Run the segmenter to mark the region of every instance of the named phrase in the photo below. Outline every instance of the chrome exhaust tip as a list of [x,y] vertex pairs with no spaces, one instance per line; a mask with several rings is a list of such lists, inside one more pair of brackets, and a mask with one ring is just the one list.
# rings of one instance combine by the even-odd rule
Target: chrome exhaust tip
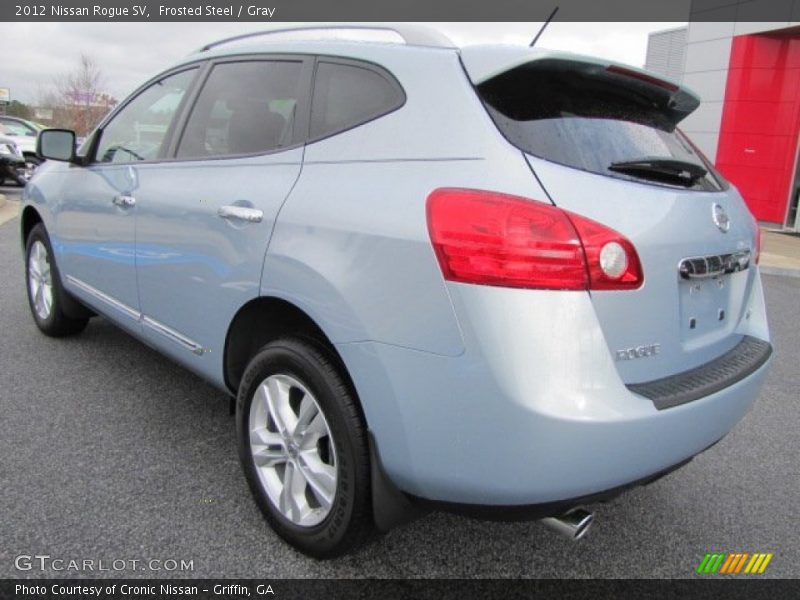
[[594,518],[592,513],[582,509],[578,508],[569,511],[560,516],[541,519],[540,522],[544,525],[573,540],[578,540],[585,536],[590,528]]

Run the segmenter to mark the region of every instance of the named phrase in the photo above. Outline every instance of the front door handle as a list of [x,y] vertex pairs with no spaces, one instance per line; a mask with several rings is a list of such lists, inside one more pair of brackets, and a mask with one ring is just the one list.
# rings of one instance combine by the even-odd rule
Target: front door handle
[[238,220],[253,223],[258,223],[262,221],[264,212],[258,209],[245,207],[234,205],[227,205],[219,208],[217,213],[219,217],[228,220]]
[[135,206],[136,202],[135,198],[129,195],[117,195],[112,200],[113,204],[119,207],[124,208],[130,208]]

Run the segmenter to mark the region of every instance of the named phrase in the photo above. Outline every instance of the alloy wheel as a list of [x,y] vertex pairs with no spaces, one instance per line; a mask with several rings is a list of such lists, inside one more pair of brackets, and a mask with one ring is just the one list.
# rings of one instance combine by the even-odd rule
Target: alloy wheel
[[52,311],[53,299],[52,273],[47,249],[41,241],[36,240],[31,247],[28,262],[28,283],[32,300],[37,316],[42,320],[48,319]]
[[314,396],[300,381],[286,374],[276,374],[268,377],[257,387],[251,405],[249,415],[250,449],[259,479],[271,502],[286,519],[296,526],[312,527],[322,522],[329,515],[337,490],[337,462],[331,430]]

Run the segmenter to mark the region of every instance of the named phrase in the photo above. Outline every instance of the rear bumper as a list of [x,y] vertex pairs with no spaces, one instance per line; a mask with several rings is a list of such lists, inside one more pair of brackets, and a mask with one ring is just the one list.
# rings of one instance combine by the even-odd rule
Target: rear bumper
[[637,487],[645,486],[661,479],[688,464],[695,457],[691,457],[659,472],[614,488],[579,497],[543,503],[526,505],[488,505],[470,504],[436,501],[418,498],[412,498],[415,506],[426,509],[453,513],[482,520],[495,521],[514,521],[537,520],[549,517],[555,517],[563,515],[573,509],[610,501],[627,491]]
[[723,390],[754,373],[768,361],[772,353],[772,346],[768,342],[746,335],[733,349],[716,359],[694,369],[668,377],[645,383],[628,385],[628,389],[635,393],[650,399],[658,409],[662,410],[690,402]]
[[[572,503],[649,478],[682,463],[724,437],[747,412],[757,398],[769,365],[765,361],[742,379],[695,400],[660,411],[651,400],[628,389],[617,372],[588,294],[577,292],[540,293],[528,291],[453,284],[450,289],[467,350],[459,357],[447,357],[371,342],[338,345],[362,399],[369,427],[374,433],[386,474],[400,490],[422,499],[450,504],[512,507]],[[754,328],[739,333],[762,339],[766,336],[760,285],[756,285],[749,303]]]

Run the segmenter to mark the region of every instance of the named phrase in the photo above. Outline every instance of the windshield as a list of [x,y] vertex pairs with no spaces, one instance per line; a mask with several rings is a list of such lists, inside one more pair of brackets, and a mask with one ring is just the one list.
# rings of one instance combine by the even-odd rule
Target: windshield
[[661,185],[672,185],[686,189],[688,185],[678,179],[672,182],[661,173],[644,170],[623,170],[611,167],[628,161],[668,159],[702,166],[708,174],[692,180],[689,189],[712,191],[722,190],[725,184],[709,163],[677,128],[674,115],[669,110],[669,105],[660,106],[645,94],[618,81],[611,81],[605,72],[578,71],[539,65],[534,62],[504,73],[480,85],[478,91],[496,125],[511,143],[529,154],[572,167],[613,177]]

